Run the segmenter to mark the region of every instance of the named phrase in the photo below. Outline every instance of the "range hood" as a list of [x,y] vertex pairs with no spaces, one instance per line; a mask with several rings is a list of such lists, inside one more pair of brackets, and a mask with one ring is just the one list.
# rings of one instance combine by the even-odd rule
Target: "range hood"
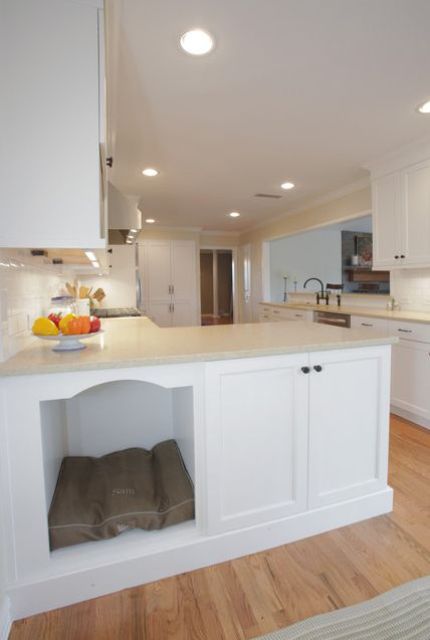
[[108,182],[108,226],[109,230],[119,231],[124,240],[131,229],[140,231],[142,227],[142,216],[141,212],[138,208],[138,197],[134,196],[127,196],[121,193],[112,183]]

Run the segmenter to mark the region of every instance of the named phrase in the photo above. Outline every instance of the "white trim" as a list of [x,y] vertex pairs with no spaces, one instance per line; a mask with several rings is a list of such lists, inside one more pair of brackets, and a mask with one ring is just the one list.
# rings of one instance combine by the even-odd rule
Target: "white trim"
[[139,546],[139,554],[104,564],[76,568],[73,572],[42,573],[33,575],[30,579],[14,585],[10,590],[12,609],[17,619],[54,609],[179,574],[299,540],[392,511],[393,493],[390,486],[369,495],[359,497],[266,523],[211,536],[188,533],[179,543],[176,537],[174,543],[143,555]]
[[224,236],[239,237],[243,233],[245,232],[231,231],[212,230],[206,231],[208,230],[204,230],[200,232],[202,236],[204,236],[208,235],[209,236],[217,236],[219,235]]
[[260,222],[243,232],[243,234],[249,233],[249,232],[269,225],[293,215],[336,200],[340,198],[363,189],[370,186],[370,177],[364,178],[327,193],[317,198],[306,200],[298,207],[287,211],[279,215]]
[[0,640],[6,640],[8,639],[12,623],[10,612],[10,600],[8,596],[4,595],[0,601]]
[[325,221],[314,224],[300,228],[300,229],[288,232],[283,232],[279,235],[271,236],[266,237],[264,241],[269,241],[291,236],[298,235],[308,231],[314,230],[341,223],[367,216],[372,215],[372,211],[369,209],[361,212],[345,215]]
[[391,403],[390,409],[391,413],[411,422],[423,428],[430,429],[430,421],[423,417],[392,404]]

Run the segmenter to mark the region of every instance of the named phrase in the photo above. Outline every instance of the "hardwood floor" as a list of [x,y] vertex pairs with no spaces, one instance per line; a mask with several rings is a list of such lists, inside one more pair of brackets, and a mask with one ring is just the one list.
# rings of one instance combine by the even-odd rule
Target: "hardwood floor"
[[275,630],[307,617],[362,601],[407,581],[430,573],[430,432],[392,416],[390,456],[390,483],[395,491],[395,505],[393,513],[261,553],[100,598],[16,622],[9,640],[242,640]]

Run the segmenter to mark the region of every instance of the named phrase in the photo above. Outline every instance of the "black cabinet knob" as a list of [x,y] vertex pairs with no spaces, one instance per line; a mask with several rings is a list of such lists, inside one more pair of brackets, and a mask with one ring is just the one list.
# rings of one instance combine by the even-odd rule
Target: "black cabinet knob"
[[404,259],[405,257],[406,256],[402,254],[401,256],[400,254],[400,258]]
[[305,367],[301,367],[301,371],[305,374],[309,374],[310,372],[310,368],[307,366],[303,366]]
[[316,372],[321,372],[322,370],[322,366],[320,365],[316,365],[313,367]]
[[395,259],[399,259],[399,255],[395,255],[394,257]]

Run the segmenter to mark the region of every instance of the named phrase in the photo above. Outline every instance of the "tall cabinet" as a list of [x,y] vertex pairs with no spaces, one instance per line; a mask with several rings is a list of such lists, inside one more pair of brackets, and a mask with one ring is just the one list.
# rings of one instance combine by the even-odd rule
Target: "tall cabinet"
[[102,160],[105,150],[103,12],[103,0],[2,0],[0,27],[0,79],[2,90],[0,105],[2,136],[0,148],[0,208],[4,215],[4,223],[0,228],[0,247],[33,247],[104,248],[106,244],[106,209]]
[[148,240],[138,245],[139,276],[141,295],[140,309],[160,326],[183,326],[199,324],[199,318],[197,278],[196,243],[191,240]]

